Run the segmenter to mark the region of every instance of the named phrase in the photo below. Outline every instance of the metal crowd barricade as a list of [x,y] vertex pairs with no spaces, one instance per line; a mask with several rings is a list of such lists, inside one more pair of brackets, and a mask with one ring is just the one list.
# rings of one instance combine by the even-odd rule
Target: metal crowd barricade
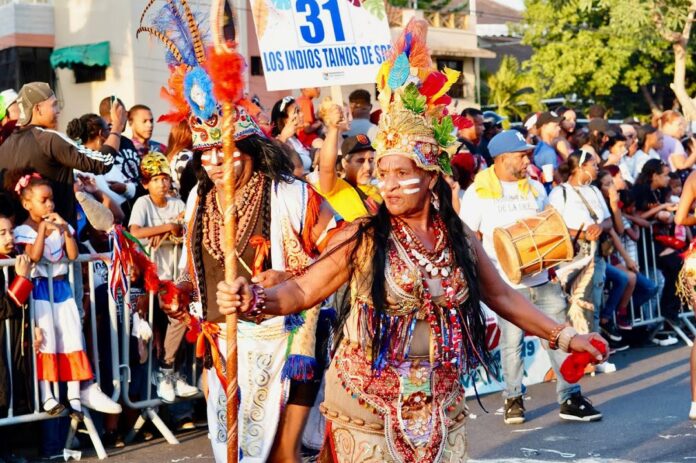
[[[151,420],[170,445],[180,443],[156,412],[162,402],[159,398],[153,397],[151,382],[153,366],[153,340],[148,341],[147,378],[146,398],[138,401],[130,401],[129,388],[131,379],[130,352],[131,318],[130,295],[131,289],[128,281],[121,309],[121,344],[119,348],[119,316],[117,303],[108,290],[108,309],[109,339],[111,350],[111,368],[113,388],[111,399],[117,401],[122,397],[122,403],[130,408],[141,410],[141,414],[125,440],[130,443],[147,419]],[[36,357],[33,346],[34,342],[34,300],[30,299],[26,315],[29,328],[30,343],[27,352],[30,356],[33,391],[33,412],[21,415],[14,414],[14,384],[12,374],[12,341],[10,337],[11,320],[5,320],[5,328],[7,333],[5,345],[0,347],[8,366],[9,388],[8,416],[0,419],[0,427],[55,418],[41,411],[37,374]],[[96,314],[97,310],[95,280],[95,262],[111,259],[110,254],[81,255],[74,261],[60,261],[69,265],[68,279],[75,295],[76,291],[73,262],[88,264],[88,281],[90,299],[89,308],[92,346],[91,358],[94,371],[94,380],[100,385],[102,374],[99,363],[100,354],[99,350]],[[93,420],[87,407],[83,407],[85,427],[99,459],[103,459],[108,456],[102,444]],[[79,426],[78,420],[71,420],[65,448],[69,449]],[[4,272],[6,284],[5,291],[10,283],[8,276],[8,268],[16,263],[14,259],[0,259],[0,268]],[[154,311],[154,293],[149,293],[148,322],[153,327]],[[49,300],[53,303],[53,278],[49,276]],[[54,395],[58,398],[58,384],[54,382]],[[201,393],[182,400],[190,400],[202,397]],[[173,255],[174,262],[178,261],[178,246]],[[193,367],[193,378],[197,377],[195,361]],[[68,416],[67,410],[57,416]],[[50,275],[53,265],[48,262]]]
[[[27,355],[30,355],[33,392],[33,412],[21,415],[14,415],[14,379],[12,375],[12,342],[10,338],[11,328],[11,320],[5,320],[6,342],[3,348],[8,367],[9,385],[9,404],[7,417],[0,419],[0,426],[5,426],[56,418],[41,411],[37,374],[36,356],[34,350],[34,315],[35,305],[31,297],[28,306],[29,337],[30,341]],[[92,289],[90,305],[90,316],[92,320],[92,338],[96,342],[96,321],[96,305],[93,292],[94,284],[93,262],[107,257],[103,255],[82,255],[75,261],[81,263],[89,262],[90,268],[88,283]],[[84,406],[83,410],[85,427],[99,459],[103,459],[107,456],[92,418],[88,409]],[[0,266],[5,275],[6,286],[5,291],[10,283],[8,276],[8,268],[14,265],[16,259],[1,259]],[[70,424],[70,429],[66,440],[65,449],[70,448],[79,423],[78,421],[73,419]],[[47,262],[49,273],[48,281],[49,295],[49,301],[53,304],[53,279],[52,274],[53,264]],[[95,367],[95,379],[98,383],[100,377],[98,366],[99,352],[95,348],[92,352],[92,362]],[[61,261],[69,265],[69,281],[74,293],[75,283],[75,277],[73,269],[73,261]],[[120,392],[118,383],[114,380],[114,392],[111,399],[117,400]],[[111,316],[111,340],[113,345],[116,326]],[[54,383],[53,392],[55,397],[59,397],[58,383]],[[112,352],[112,365],[118,365],[118,360]],[[112,368],[115,374],[114,378],[118,378],[118,369]],[[58,416],[68,416],[67,410]],[[22,325],[22,332],[24,332],[25,321]]]
[[[650,325],[665,322],[670,326],[679,337],[683,341],[689,346],[693,346],[693,342],[680,326],[677,325],[662,316],[660,302],[660,292],[655,296],[647,301],[644,306],[636,309],[631,301],[630,309],[632,326],[636,327]],[[640,245],[638,252],[644,257],[643,261],[647,264],[641,269],[641,273],[659,287],[661,276],[657,267],[657,257],[652,226],[640,229],[641,234]],[[692,322],[694,315],[692,311],[687,312],[680,312],[679,318],[683,320],[685,324],[695,337],[696,335],[696,327]],[[648,262],[652,262],[652,265],[647,265]]]
[[[123,362],[120,366],[122,373],[121,378],[122,402],[131,409],[140,409],[141,413],[132,429],[125,438],[126,443],[132,442],[138,432],[149,418],[169,444],[178,444],[179,442],[157,413],[157,407],[163,403],[157,396],[153,397],[151,383],[153,368],[153,338],[149,341],[147,347],[148,355],[146,367],[147,379],[146,398],[134,402],[130,400],[131,367],[129,363],[130,355],[130,345],[129,341],[131,333],[130,317],[125,317],[134,311],[129,309],[131,289],[129,285],[124,298],[121,355]],[[148,324],[153,328],[154,316],[154,293],[148,293]],[[175,272],[175,279],[178,266],[178,255],[180,246],[174,246],[174,252],[172,256]],[[202,392],[192,397],[178,400],[177,402],[196,399],[202,397]],[[193,366],[193,377],[196,377],[196,365],[194,361]],[[153,259],[157,250],[150,252]],[[110,296],[110,304],[116,304]]]

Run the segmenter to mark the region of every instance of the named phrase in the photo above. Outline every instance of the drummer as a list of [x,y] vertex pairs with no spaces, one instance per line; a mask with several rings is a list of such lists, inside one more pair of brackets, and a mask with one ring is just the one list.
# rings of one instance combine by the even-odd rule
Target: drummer
[[[483,247],[505,281],[557,322],[562,323],[567,321],[567,306],[565,297],[559,284],[549,280],[547,271],[524,277],[518,285],[512,284],[503,272],[493,245],[493,229],[513,224],[517,220],[535,216],[548,206],[548,199],[542,184],[527,177],[527,168],[530,163],[530,156],[535,146],[527,144],[521,133],[515,130],[506,130],[491,138],[488,147],[494,165],[477,174],[472,185],[465,192],[460,213],[462,219],[482,240]],[[504,420],[505,424],[520,424],[525,422],[525,410],[522,384],[524,369],[522,354],[524,331],[504,319],[499,319],[502,368],[505,386]],[[600,420],[603,416],[581,393],[579,385],[568,384],[559,373],[559,367],[568,355],[558,350],[549,350],[547,342],[542,343],[548,351],[552,367],[558,379],[557,384],[558,402],[560,406],[560,419],[586,422]]]

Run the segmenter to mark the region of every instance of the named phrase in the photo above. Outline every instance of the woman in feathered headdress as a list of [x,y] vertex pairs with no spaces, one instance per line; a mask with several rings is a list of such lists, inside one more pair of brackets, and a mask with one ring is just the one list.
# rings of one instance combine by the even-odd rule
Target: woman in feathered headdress
[[[198,183],[189,195],[186,208],[183,277],[178,286],[193,296],[193,314],[171,304],[172,315],[185,319],[191,327],[187,337],[196,343],[197,355],[204,356],[208,382],[208,421],[216,461],[223,462],[227,457],[225,374],[225,317],[215,302],[215,283],[224,279],[223,214],[227,207],[223,193],[222,112],[217,99],[223,91],[225,101],[236,101],[234,125],[236,188],[234,209],[237,214],[236,248],[240,274],[268,286],[288,272],[299,270],[311,262],[336,219],[319,195],[301,181],[294,179],[292,163],[279,146],[265,135],[252,115],[259,108],[242,99],[244,59],[237,53],[226,55],[223,60],[206,48],[207,39],[186,0],[169,0],[153,16],[152,25],[139,27],[138,32],[147,32],[165,44],[171,75],[162,96],[172,104],[172,112],[160,119],[175,123],[187,120],[192,132],[193,165],[197,172]],[[323,374],[322,355],[317,355],[315,337],[320,314],[319,301],[312,308],[288,317],[243,316],[238,326],[238,381],[241,399],[238,422],[240,453],[245,462],[299,461],[300,438],[310,409],[314,403]],[[150,0],[142,18],[154,1]]]
[[233,285],[219,283],[217,297],[222,313],[233,312],[285,315],[295,313],[321,300],[348,281],[352,291],[350,309],[339,315],[341,330],[333,360],[326,374],[325,400],[320,408],[329,421],[322,461],[459,462],[466,459],[465,419],[467,415],[462,380],[480,365],[494,368],[485,343],[485,318],[478,302],[483,301],[505,319],[563,349],[590,352],[598,362],[603,356],[589,344],[588,336],[574,335],[572,330],[551,320],[502,281],[479,243],[463,225],[452,206],[451,191],[443,176],[451,170],[446,148],[454,142],[453,130],[458,121],[446,113],[447,91],[459,74],[452,70],[434,71],[425,42],[426,27],[423,22],[410,22],[377,77],[383,111],[375,144],[377,176],[384,203],[374,217],[354,222],[332,238],[327,252],[302,275],[264,290],[240,277]]

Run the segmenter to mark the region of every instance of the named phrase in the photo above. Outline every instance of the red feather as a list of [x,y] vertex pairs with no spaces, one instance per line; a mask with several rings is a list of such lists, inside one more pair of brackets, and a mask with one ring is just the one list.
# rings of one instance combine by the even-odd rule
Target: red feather
[[159,95],[171,105],[171,111],[167,114],[160,116],[158,121],[176,124],[181,121],[186,119],[190,111],[190,109],[184,95],[184,78],[187,69],[185,65],[182,65],[174,67],[170,67],[171,74],[168,80],[168,88],[163,87]]
[[419,89],[419,92],[423,95],[427,97],[431,97],[437,93],[447,82],[447,77],[442,73],[438,71],[429,73],[425,80]]
[[208,52],[208,58],[206,64],[206,69],[211,78],[214,83],[214,92],[216,99],[220,102],[230,102],[235,103],[242,98],[244,89],[244,82],[243,77],[246,64],[242,55],[237,52],[233,42],[228,42],[228,47],[232,48],[232,51],[225,51],[217,52],[214,48],[210,48]]

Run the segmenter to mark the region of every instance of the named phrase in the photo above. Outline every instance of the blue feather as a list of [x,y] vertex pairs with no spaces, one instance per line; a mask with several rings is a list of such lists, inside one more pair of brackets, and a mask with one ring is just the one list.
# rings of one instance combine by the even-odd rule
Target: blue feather
[[[184,95],[193,113],[203,121],[206,121],[211,118],[217,109],[217,104],[213,94],[213,84],[211,79],[204,69],[200,67],[195,67],[187,73],[184,79]],[[199,86],[205,96],[205,99],[201,107],[198,102],[193,101],[191,97],[191,92],[194,86]]]
[[[152,20],[153,26],[168,37],[175,45],[183,57],[183,64],[194,67],[198,65],[195,55],[193,39],[188,27],[187,22],[181,12],[183,8],[181,5],[181,0],[174,0],[171,2],[166,2],[158,12],[154,15]],[[202,16],[197,11],[194,15],[196,22],[199,26],[203,43],[207,43],[207,31],[204,32],[201,26],[203,22]],[[170,52],[167,52],[166,59],[168,65],[175,65],[182,64],[178,62]]]
[[405,56],[410,56],[411,49],[412,45],[412,34],[411,32],[407,32],[405,36],[405,46],[403,52],[407,55]]

